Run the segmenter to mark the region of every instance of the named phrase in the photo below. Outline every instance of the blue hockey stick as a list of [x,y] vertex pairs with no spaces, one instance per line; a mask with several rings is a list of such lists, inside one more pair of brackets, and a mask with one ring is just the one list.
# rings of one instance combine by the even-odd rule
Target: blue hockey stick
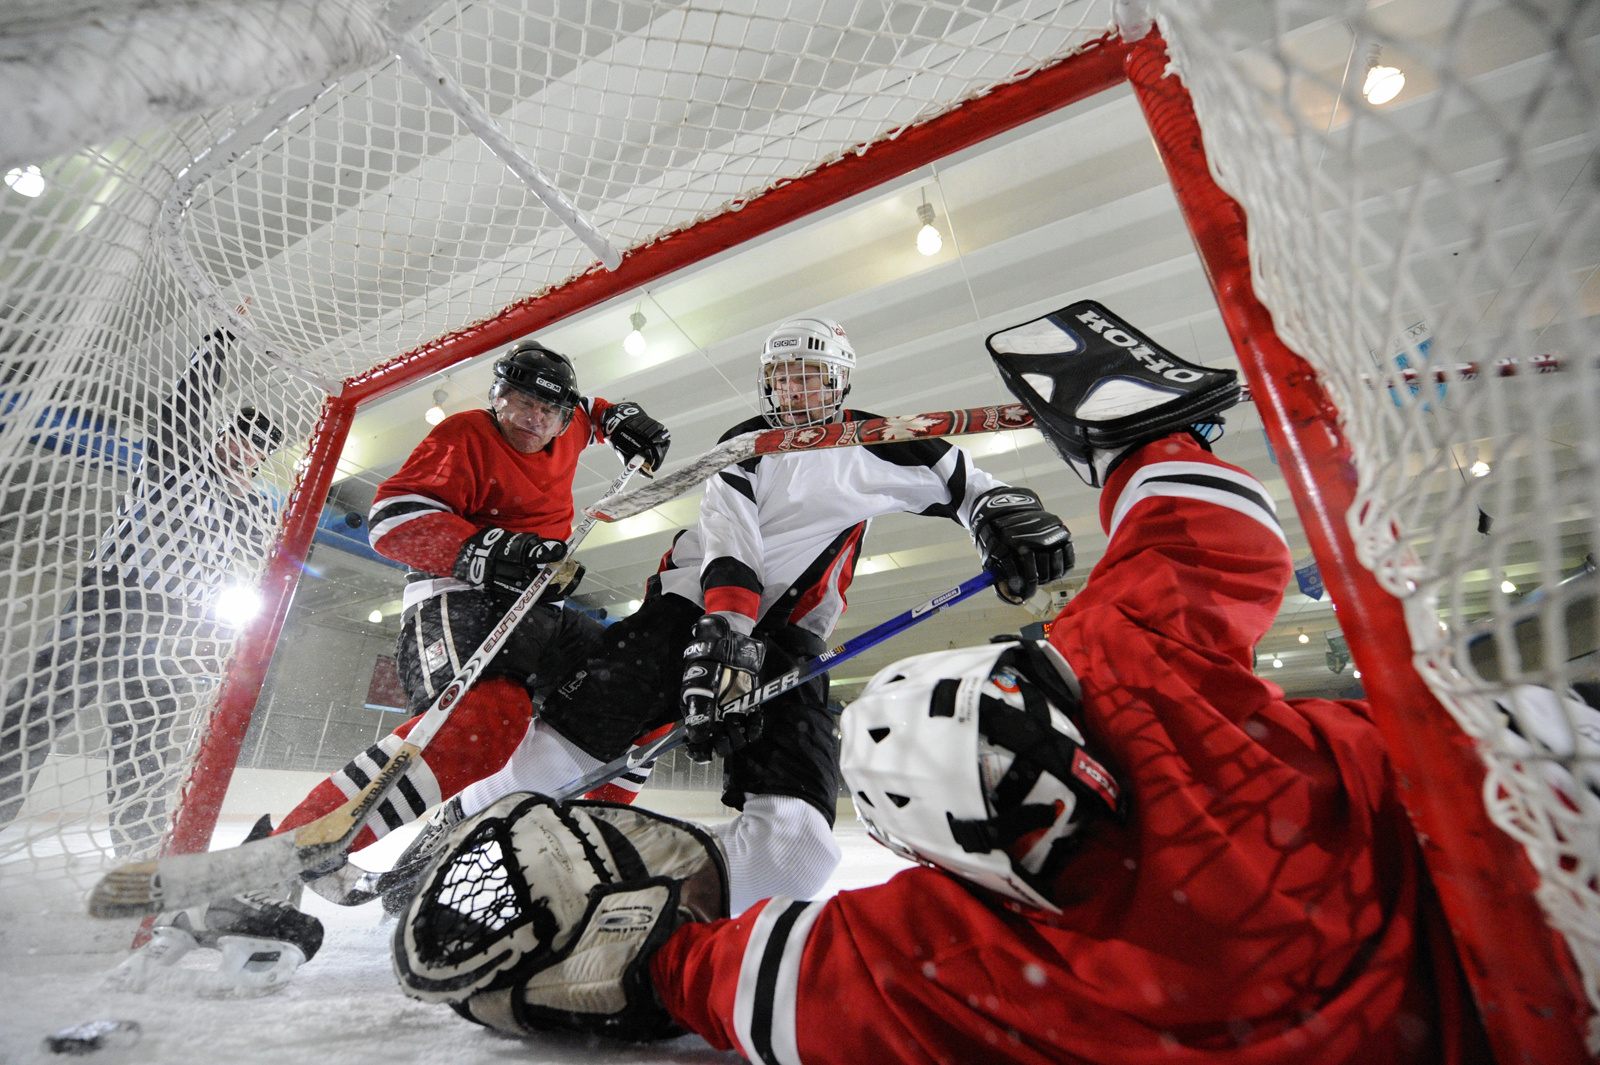
[[[987,571],[819,655],[804,669],[793,669],[743,697],[735,706],[753,707],[806,683],[847,660],[994,584],[996,578]],[[409,888],[431,863],[435,854],[427,852],[414,861],[384,872],[365,870],[352,860],[328,875],[309,881],[309,886],[321,896],[342,906],[358,906],[400,888]],[[685,728],[681,723],[654,741],[634,749],[556,790],[554,797],[563,801],[581,796],[632,769],[646,765],[685,743]]]
[[[725,711],[749,709],[802,685],[897,634],[995,584],[995,575],[986,571],[957,586],[819,655],[804,669],[793,669],[721,709]],[[652,762],[685,742],[685,728],[680,722],[668,733],[648,744],[633,749],[616,759],[565,785],[554,793],[553,798],[563,801],[579,797],[622,774]]]

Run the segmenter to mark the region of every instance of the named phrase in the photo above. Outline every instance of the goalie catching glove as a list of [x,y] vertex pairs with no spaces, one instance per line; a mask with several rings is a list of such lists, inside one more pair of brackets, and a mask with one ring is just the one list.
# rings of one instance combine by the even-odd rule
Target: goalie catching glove
[[594,802],[558,803],[542,795],[510,794],[452,830],[445,851],[395,929],[394,968],[405,994],[424,1001],[448,1003],[466,1018],[515,1036],[562,1029],[638,1041],[681,1034],[654,992],[649,973],[649,957],[683,924],[724,918],[729,909],[726,864],[713,838],[699,827],[626,806]]
[[725,618],[709,613],[696,621],[689,644],[685,647],[681,694],[685,731],[685,748],[696,762],[709,762],[714,753],[724,757],[759,738],[762,730],[762,709],[748,698],[756,686],[766,651],[760,640],[733,631]]
[[[545,566],[560,562],[566,558],[567,546],[565,541],[545,538],[529,533],[515,533],[496,527],[487,527],[465,541],[457,556],[452,573],[455,578],[487,589],[515,595],[520,593],[538,578]],[[540,598],[545,603],[567,598],[581,582],[584,570],[583,564],[572,561],[560,570]]]
[[1058,517],[1044,510],[1037,494],[1025,488],[999,487],[986,493],[973,504],[971,522],[972,535],[982,554],[984,567],[996,576],[995,588],[1001,599],[1019,605],[1032,596],[1038,588],[1064,577],[1076,562],[1070,533]]
[[663,424],[647,415],[637,403],[624,401],[610,405],[601,415],[601,426],[614,448],[625,463],[638,456],[644,457],[644,473],[655,473],[663,463],[671,443],[670,432]]

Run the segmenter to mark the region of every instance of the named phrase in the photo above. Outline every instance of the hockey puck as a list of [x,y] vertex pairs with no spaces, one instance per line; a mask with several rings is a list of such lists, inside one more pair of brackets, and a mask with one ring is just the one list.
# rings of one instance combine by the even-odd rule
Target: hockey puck
[[133,1021],[104,1020],[85,1023],[64,1028],[46,1037],[43,1043],[46,1049],[55,1054],[84,1055],[98,1050],[128,1047],[137,1042],[141,1033],[140,1025]]

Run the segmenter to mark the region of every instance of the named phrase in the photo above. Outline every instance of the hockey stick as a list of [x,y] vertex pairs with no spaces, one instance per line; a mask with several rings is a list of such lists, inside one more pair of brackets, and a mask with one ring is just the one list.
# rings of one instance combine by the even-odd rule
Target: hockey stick
[[[88,903],[89,915],[101,918],[143,916],[196,905],[257,886],[285,883],[306,873],[334,869],[345,861],[345,851],[377,807],[444,725],[459,700],[472,686],[552,580],[558,567],[549,566],[523,591],[417,723],[381,771],[349,801],[329,813],[292,831],[224,850],[172,856],[124,865],[107,874],[93,889]],[[634,457],[610,487],[607,495],[619,492],[643,465],[643,457]],[[597,523],[588,517],[572,533],[567,543],[569,556]]]
[[602,500],[586,509],[585,514],[611,523],[647,511],[696,487],[727,466],[764,455],[886,443],[1025,428],[1034,423],[1027,409],[1018,403],[876,418],[818,426],[757,430],[723,442],[674,473],[656,477],[651,484]]
[[[612,523],[642,513],[687,493],[728,466],[765,455],[1013,430],[1033,427],[1034,419],[1020,403],[884,417],[820,426],[758,430],[726,440],[683,467],[631,491],[609,497],[587,508],[585,514]],[[1509,377],[1524,373],[1547,374],[1561,369],[1557,359],[1546,357],[1520,364],[1515,360],[1502,360],[1487,367],[1469,362],[1431,372],[1438,383],[1489,376]],[[1424,376],[1414,369],[1401,370],[1401,378],[1412,387]],[[1254,401],[1247,387],[1241,386],[1239,398],[1244,402]],[[1368,384],[1377,387],[1385,382],[1364,376]]]
[[[793,669],[727,707],[753,707],[809,682],[839,664],[853,658],[872,647],[993,585],[995,576],[987,571],[817,656],[805,670]],[[380,872],[361,869],[353,860],[328,875],[309,881],[309,886],[324,898],[343,906],[360,906],[416,879],[437,855],[430,850],[404,866]],[[685,727],[680,723],[655,740],[632,750],[556,790],[552,796],[561,801],[577,798],[627,772],[651,762],[685,743]]]

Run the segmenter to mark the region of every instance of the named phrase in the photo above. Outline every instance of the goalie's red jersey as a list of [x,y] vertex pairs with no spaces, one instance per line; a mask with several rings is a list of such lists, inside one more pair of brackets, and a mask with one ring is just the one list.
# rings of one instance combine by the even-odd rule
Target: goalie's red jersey
[[720,1048],[734,1047],[755,1061],[827,1065],[869,1062],[1071,1062],[1224,1065],[1488,1061],[1487,1051],[1430,898],[1413,836],[1392,790],[1391,769],[1363,703],[1291,699],[1252,671],[1254,646],[1272,622],[1291,574],[1290,556],[1267,493],[1258,482],[1182,437],[1146,446],[1111,477],[1100,504],[1110,546],[1086,587],[1059,616],[1050,637],[1079,674],[1090,739],[1110,758],[1133,799],[1129,825],[1101,824],[1055,885],[1059,916],[1006,903],[937,870],[910,869],[886,884],[811,904],[774,899],[732,920],[681,928],[651,961],[657,988],[673,1016]]

